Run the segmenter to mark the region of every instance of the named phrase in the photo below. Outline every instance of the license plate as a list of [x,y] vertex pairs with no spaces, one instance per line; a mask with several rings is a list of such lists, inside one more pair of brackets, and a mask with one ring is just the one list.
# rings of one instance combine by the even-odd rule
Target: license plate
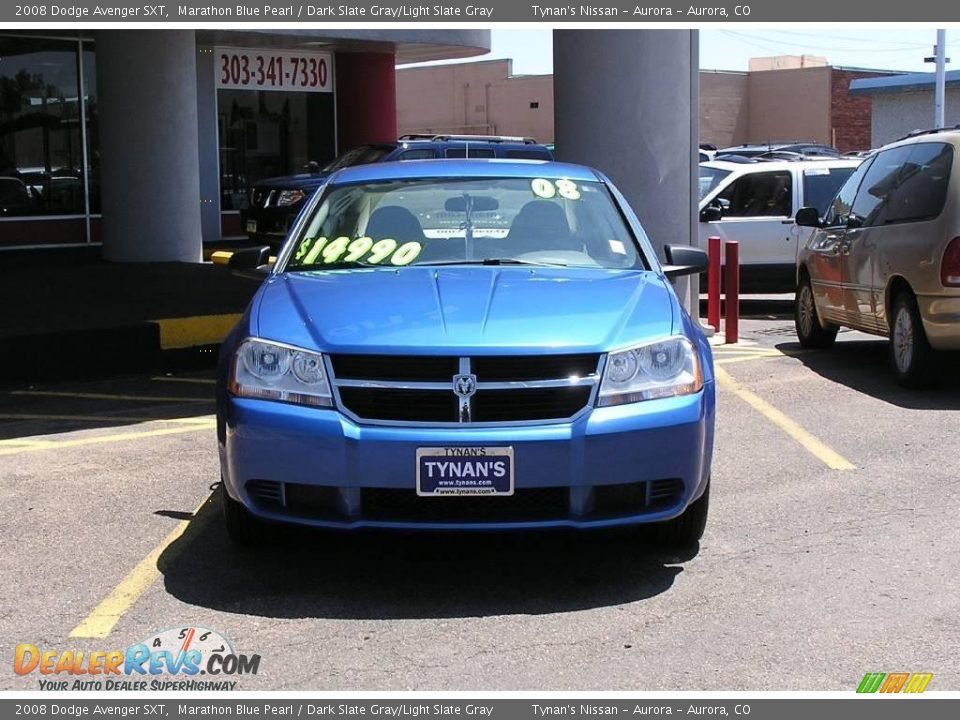
[[253,220],[248,220],[246,223],[246,231],[249,233],[255,233],[257,230],[257,221]]
[[416,449],[417,494],[421,496],[482,495],[497,496],[512,495],[514,491],[514,459],[512,447],[432,447]]

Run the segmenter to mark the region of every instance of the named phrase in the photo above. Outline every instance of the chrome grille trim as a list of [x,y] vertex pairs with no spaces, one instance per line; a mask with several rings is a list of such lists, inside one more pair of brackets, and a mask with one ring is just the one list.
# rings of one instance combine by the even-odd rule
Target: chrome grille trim
[[[369,390],[441,391],[449,391],[452,397],[456,397],[453,390],[453,377],[448,381],[420,381],[337,378],[333,368],[334,360],[328,353],[324,357],[327,372],[337,409],[345,415],[360,424],[397,426],[462,427],[466,424],[473,427],[519,426],[569,423],[579,419],[594,407],[607,355],[597,352],[597,365],[595,371],[579,377],[505,381],[484,381],[478,376],[476,384],[476,393],[468,399],[459,399],[459,417],[451,417],[450,421],[380,419],[361,416],[350,410],[343,401],[340,394],[340,388]],[[572,414],[563,417],[527,420],[473,421],[471,417],[471,400],[482,400],[484,391],[511,391],[545,389],[587,388],[591,389],[586,403]],[[471,356],[465,356],[458,359],[459,374],[471,374]]]

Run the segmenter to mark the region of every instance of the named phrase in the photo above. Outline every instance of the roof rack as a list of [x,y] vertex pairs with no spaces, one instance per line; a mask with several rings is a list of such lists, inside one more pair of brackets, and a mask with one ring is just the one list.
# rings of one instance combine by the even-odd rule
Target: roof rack
[[949,132],[957,130],[960,130],[960,123],[951,127],[947,127],[927,129],[917,129],[897,139],[897,141],[903,140],[919,136],[944,132]]
[[409,133],[400,136],[399,140],[403,141],[408,140],[451,141],[502,143],[538,144],[534,138],[518,136],[480,135],[458,134]]

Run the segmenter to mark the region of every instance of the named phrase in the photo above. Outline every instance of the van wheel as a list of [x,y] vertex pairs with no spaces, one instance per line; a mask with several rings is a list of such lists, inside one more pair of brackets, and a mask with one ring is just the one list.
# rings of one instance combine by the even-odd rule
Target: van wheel
[[709,481],[702,496],[688,507],[680,516],[667,521],[658,523],[653,526],[653,539],[657,545],[666,548],[673,548],[688,547],[696,544],[702,537],[705,530],[708,515],[710,486]]
[[821,322],[817,310],[809,277],[803,276],[798,289],[795,304],[795,326],[797,336],[802,347],[807,348],[828,348],[834,344],[838,331],[838,327],[829,325],[824,326]]
[[267,539],[266,525],[251,514],[243,504],[231,498],[221,481],[220,490],[220,495],[223,521],[229,538],[233,545],[239,548],[248,548],[263,545]]
[[898,382],[901,386],[913,388],[927,387],[936,383],[934,351],[930,346],[925,333],[916,300],[912,293],[902,291],[895,299],[892,306],[889,352],[890,361]]

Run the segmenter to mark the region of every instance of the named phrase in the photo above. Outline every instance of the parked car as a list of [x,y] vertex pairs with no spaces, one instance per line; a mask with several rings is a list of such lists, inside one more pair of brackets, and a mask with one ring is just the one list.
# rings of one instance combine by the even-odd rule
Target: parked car
[[812,206],[824,211],[841,185],[856,169],[860,161],[856,159],[822,159],[807,161],[730,162],[718,160],[700,164],[699,240],[701,248],[707,248],[707,238],[716,235],[725,240],[736,240],[740,243],[741,291],[764,293],[791,292],[795,290],[797,252],[809,231],[803,232],[792,220],[796,209],[802,206]]
[[957,161],[960,132],[953,130],[922,133],[886,146],[867,159],[845,183],[824,214],[817,208],[804,207],[797,213],[796,224],[815,228],[799,254],[797,270],[796,332],[803,347],[830,347],[841,325],[890,338],[890,362],[899,382],[909,387],[934,382],[934,350],[960,350],[960,165]]
[[283,242],[298,213],[309,197],[334,172],[342,168],[378,162],[448,158],[487,158],[553,160],[551,151],[531,138],[503,136],[408,134],[400,137],[398,141],[363,145],[348,151],[321,168],[315,164],[305,173],[265,179],[254,183],[250,196],[249,208],[241,211],[241,225],[251,240],[277,247]]
[[754,157],[776,152],[785,152],[808,157],[838,157],[839,153],[835,148],[818,143],[793,141],[795,142],[785,142],[746,144],[732,146],[718,150],[714,159],[726,159],[725,156]]
[[[715,387],[710,345],[672,291],[670,277],[703,271],[706,253],[690,246],[665,248],[670,265],[662,266],[633,211],[605,175],[584,166],[523,161],[439,160],[372,164],[341,169],[312,197],[243,317],[223,344],[217,385],[218,425],[225,524],[237,544],[260,542],[264,520],[336,528],[488,529],[559,527],[592,528],[653,523],[660,541],[687,545],[701,537],[707,517],[714,427]],[[241,250],[230,259],[235,272],[254,273],[269,251],[264,247]]]

